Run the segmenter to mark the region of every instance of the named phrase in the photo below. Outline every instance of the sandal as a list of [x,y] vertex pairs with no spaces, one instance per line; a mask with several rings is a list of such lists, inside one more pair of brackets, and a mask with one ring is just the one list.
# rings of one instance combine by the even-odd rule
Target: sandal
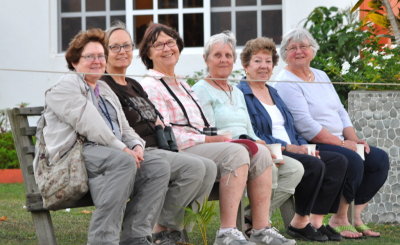
[[352,237],[343,235],[342,232],[347,231],[355,233],[359,233],[358,232],[354,226],[350,225],[344,225],[342,226],[332,227],[333,230],[340,234],[343,238],[348,239],[358,239],[362,238],[362,236],[356,237]]
[[366,232],[368,231],[373,232],[371,228],[364,224],[357,226],[355,226],[355,228],[357,231],[362,233],[363,235],[363,236],[367,237],[378,238],[380,237],[380,233],[379,235],[370,235]]

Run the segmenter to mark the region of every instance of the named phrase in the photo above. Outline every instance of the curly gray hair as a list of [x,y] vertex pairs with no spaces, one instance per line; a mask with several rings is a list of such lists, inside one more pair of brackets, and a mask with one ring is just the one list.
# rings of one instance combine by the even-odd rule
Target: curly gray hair
[[319,49],[319,45],[318,44],[314,38],[309,32],[309,31],[303,28],[295,28],[286,33],[283,37],[280,48],[280,55],[284,61],[286,61],[287,55],[287,49],[291,41],[292,42],[303,42],[307,41],[311,46],[311,48],[313,51],[313,59]]

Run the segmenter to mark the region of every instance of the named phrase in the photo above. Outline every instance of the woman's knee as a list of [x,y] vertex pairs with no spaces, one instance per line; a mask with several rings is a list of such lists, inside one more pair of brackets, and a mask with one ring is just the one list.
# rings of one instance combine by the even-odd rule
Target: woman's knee
[[226,148],[224,154],[222,154],[223,161],[218,161],[222,163],[218,166],[220,173],[221,177],[234,172],[239,171],[243,171],[243,169],[247,169],[248,170],[250,162],[250,160],[249,153],[245,147],[240,144],[232,143],[233,144],[229,144],[229,148]]
[[259,144],[257,144],[258,148],[258,152],[251,158],[249,169],[249,180],[250,180],[254,179],[262,174],[267,170],[270,169],[272,174],[272,165],[274,164],[272,160],[271,154],[267,147],[263,145]]
[[287,172],[292,176],[298,176],[295,178],[299,178],[301,179],[304,174],[304,169],[303,164],[299,161],[293,158],[287,156],[283,156],[285,162],[283,166],[282,167],[288,170],[284,171]]
[[132,171],[136,172],[136,162],[134,158],[130,155],[125,152],[121,151],[120,152],[116,151],[111,157],[113,159],[107,159],[111,162],[110,163],[107,169],[107,170],[111,171],[115,170],[119,170]]
[[321,160],[316,157],[311,157],[304,160],[302,160],[303,165],[306,173],[312,173],[316,175],[317,176],[321,176],[325,171],[325,163]]
[[348,165],[348,161],[346,157],[342,154],[334,152],[320,152],[322,159],[325,163],[326,167],[326,171],[345,172],[347,171]]
[[365,164],[365,168],[369,171],[373,172],[378,171],[388,171],[390,167],[388,154],[384,151],[376,147],[370,147],[370,153],[365,155],[366,157]]
[[215,162],[211,160],[206,158],[202,158],[202,163],[204,167],[205,173],[205,179],[208,179],[215,182],[217,174],[217,166]]
[[194,157],[191,160],[190,164],[187,164],[187,169],[186,171],[190,177],[194,179],[198,179],[202,181],[206,179],[213,179],[214,182],[215,180],[217,169],[216,164],[211,160],[199,157],[200,158]]

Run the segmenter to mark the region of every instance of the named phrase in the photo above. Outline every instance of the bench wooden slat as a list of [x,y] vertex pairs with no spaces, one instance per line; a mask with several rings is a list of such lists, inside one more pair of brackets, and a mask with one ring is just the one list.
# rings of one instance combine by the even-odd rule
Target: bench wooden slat
[[[27,202],[26,205],[28,211],[47,211],[49,210],[43,207],[43,202],[42,197],[40,193],[31,193],[26,195]],[[89,192],[83,198],[79,200],[75,203],[71,205],[61,205],[57,210],[68,208],[78,208],[82,207],[93,206],[94,205]]]
[[25,154],[34,154],[35,152],[35,146],[31,146],[33,145],[29,146],[24,146],[23,149],[22,149]]
[[36,134],[36,127],[27,127],[25,128],[21,128],[21,134],[25,136],[35,136]]
[[45,107],[24,107],[22,108],[13,108],[18,112],[16,113],[20,115],[31,116],[40,116],[44,108]]

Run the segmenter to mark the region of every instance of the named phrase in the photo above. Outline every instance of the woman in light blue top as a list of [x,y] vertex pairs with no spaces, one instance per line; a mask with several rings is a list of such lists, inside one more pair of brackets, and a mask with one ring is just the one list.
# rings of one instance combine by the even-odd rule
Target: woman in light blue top
[[[241,135],[245,134],[255,139],[259,149],[265,149],[265,142],[259,139],[254,133],[248,113],[242,92],[237,88],[229,84],[227,80],[232,71],[234,61],[236,58],[235,45],[236,41],[231,33],[225,32],[212,36],[205,46],[204,58],[206,63],[209,74],[205,80],[201,80],[192,87],[197,96],[206,116],[212,124],[217,127],[219,131],[227,131],[231,134],[232,138],[237,138]],[[284,176],[287,178],[280,178],[280,182],[276,185],[277,167],[273,165],[274,187],[281,183],[279,190],[281,194],[275,193],[272,202],[271,209],[277,208],[293,194],[295,188],[302,178],[304,170],[300,162],[285,156],[283,165],[279,167],[280,171],[279,176]],[[269,244],[292,244],[296,241],[285,238],[274,229],[270,228],[270,223],[263,229],[257,228],[253,222],[254,228],[249,239],[252,241],[273,239]],[[265,210],[267,215],[269,210]],[[268,185],[264,188],[270,188]],[[260,242],[259,244],[268,244]]]
[[231,133],[232,138],[236,139],[241,135],[247,135],[254,139],[259,140],[259,139],[254,132],[252,126],[247,110],[246,104],[242,92],[235,86],[230,86],[231,90],[227,91],[215,88],[215,86],[220,86],[219,84],[222,80],[218,81],[211,79],[211,84],[205,80],[198,81],[193,87],[193,89],[198,97],[205,114],[211,125],[214,125],[218,128]]
[[[358,138],[347,113],[340,101],[334,88],[325,72],[310,67],[311,62],[315,56],[319,47],[315,40],[307,30],[299,28],[289,31],[283,38],[280,51],[281,56],[287,65],[277,76],[276,80],[287,81],[293,81],[297,83],[287,83],[281,82],[276,85],[276,89],[294,117],[295,126],[299,133],[307,140],[318,144],[320,150],[334,151],[345,155],[348,160],[347,178],[345,179],[343,193],[338,212],[332,216],[329,222],[341,235],[347,238],[357,238],[361,236],[378,237],[379,233],[374,231],[364,224],[361,218],[361,213],[367,205],[368,201],[375,195],[385,182],[388,174],[389,166],[388,154],[376,147],[369,146],[366,141]],[[354,227],[348,222],[347,213],[349,205],[353,200],[355,204],[354,219]],[[365,161],[356,153],[356,144],[363,144],[365,148]]]

